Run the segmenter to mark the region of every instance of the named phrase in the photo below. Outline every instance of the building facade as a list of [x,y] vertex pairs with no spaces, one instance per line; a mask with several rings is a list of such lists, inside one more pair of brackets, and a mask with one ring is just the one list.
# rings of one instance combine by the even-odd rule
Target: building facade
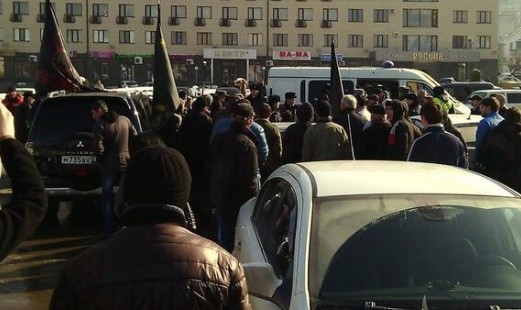
[[[391,60],[398,66],[423,69],[436,78],[452,76],[458,79],[466,79],[473,68],[479,68],[485,77],[495,78],[498,70],[498,0],[233,0],[161,1],[161,23],[176,80],[179,85],[207,84],[228,85],[238,77],[246,77],[249,81],[262,82],[271,66],[285,65],[296,66],[329,66],[330,44],[334,42],[340,66],[379,66],[382,61]],[[105,85],[115,85],[122,80],[151,81],[153,77],[154,36],[158,17],[157,0],[119,0],[54,0],[53,6],[57,15],[65,46],[78,72],[90,81],[101,79]],[[17,82],[32,82],[36,74],[41,35],[44,23],[44,1],[29,0],[21,1],[0,0],[0,87]]]

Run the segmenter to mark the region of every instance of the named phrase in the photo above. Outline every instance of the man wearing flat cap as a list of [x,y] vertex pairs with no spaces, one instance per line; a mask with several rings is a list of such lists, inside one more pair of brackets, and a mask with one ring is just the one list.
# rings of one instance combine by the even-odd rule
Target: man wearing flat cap
[[297,96],[295,92],[286,92],[285,95],[285,100],[284,104],[280,107],[280,111],[282,118],[282,122],[293,122],[297,120],[295,118],[296,114],[296,107],[295,105]]
[[100,309],[250,309],[246,281],[242,267],[238,260],[213,242],[195,234],[186,228],[187,223],[185,214],[190,192],[191,177],[188,166],[183,156],[175,149],[159,146],[151,146],[141,149],[132,155],[122,186],[123,198],[127,206],[121,218],[125,227],[106,240],[89,249],[76,258],[63,270],[51,300],[50,309],[76,309],[81,308]]
[[257,136],[248,128],[252,126],[255,114],[252,105],[245,100],[232,107],[232,123],[230,129],[217,135],[213,140],[210,147],[210,158],[212,201],[213,205],[216,210],[217,232],[218,230],[217,240],[225,249],[231,252],[234,245],[235,225],[241,205],[257,194],[259,187],[258,173]]

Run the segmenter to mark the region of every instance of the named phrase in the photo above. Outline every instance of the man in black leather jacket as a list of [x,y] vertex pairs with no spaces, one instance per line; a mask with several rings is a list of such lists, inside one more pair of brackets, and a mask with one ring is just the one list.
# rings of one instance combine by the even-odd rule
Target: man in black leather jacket
[[188,166],[183,156],[175,149],[159,146],[149,146],[138,151],[132,155],[122,183],[123,199],[128,206],[120,218],[125,227],[106,240],[83,253],[64,269],[51,300],[50,309],[250,309],[246,281],[242,267],[237,259],[213,242],[198,235],[187,229],[186,213],[190,190],[191,178]]

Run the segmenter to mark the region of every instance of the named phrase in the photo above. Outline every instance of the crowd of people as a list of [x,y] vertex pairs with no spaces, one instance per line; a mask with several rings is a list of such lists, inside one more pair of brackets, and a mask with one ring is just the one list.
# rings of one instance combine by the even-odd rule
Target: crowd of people
[[[393,160],[429,162],[479,170],[521,192],[521,108],[512,108],[502,111],[499,98],[473,98],[473,103],[483,117],[476,131],[476,152],[473,162],[469,163],[467,147],[460,132],[452,125],[448,116],[454,109],[454,104],[440,86],[434,89],[432,96],[423,90],[401,92],[398,98],[393,98],[386,90],[374,89],[368,94],[363,88],[343,96],[339,102],[330,102],[326,96],[313,103],[296,104],[298,96],[293,92],[285,92],[283,102],[279,95],[264,96],[261,86],[253,84],[247,97],[243,87],[242,94],[234,95],[221,91],[192,98],[180,90],[181,105],[162,130],[138,134],[128,119],[109,110],[104,101],[96,101],[91,108],[95,150],[101,170],[102,206],[107,239],[79,256],[63,271],[51,303],[51,309],[66,309],[88,304],[96,308],[148,307],[206,308],[217,305],[234,308],[249,308],[246,280],[241,264],[230,254],[234,246],[235,227],[240,207],[257,194],[262,183],[281,165],[306,161],[331,160]],[[24,102],[32,104],[27,93],[22,100],[12,93],[1,108],[0,121],[0,154],[8,172],[13,179],[13,203],[2,210],[0,224],[5,227],[1,252],[3,256],[32,231],[42,218],[46,208],[46,195],[30,156],[19,141],[26,139],[27,123],[16,125],[11,113],[22,115]],[[16,163],[18,169],[25,167],[23,183],[14,168],[14,157],[24,162]],[[412,116],[422,119],[423,131],[411,121]],[[282,134],[278,122],[292,122]],[[32,190],[32,198],[20,197],[22,190]],[[8,152],[17,152],[24,156],[4,157]],[[338,105],[338,115],[332,115],[332,105]],[[112,189],[118,183],[121,190],[115,196]],[[19,210],[28,218],[14,216]]]

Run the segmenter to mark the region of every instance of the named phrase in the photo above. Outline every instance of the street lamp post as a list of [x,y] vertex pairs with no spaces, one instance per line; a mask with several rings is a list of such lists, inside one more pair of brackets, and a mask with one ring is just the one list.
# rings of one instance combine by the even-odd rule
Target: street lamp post
[[265,73],[266,67],[264,66],[261,67],[262,75],[262,81],[263,85],[266,85],[265,77]]
[[195,83],[197,86],[198,82],[198,68],[199,70],[198,66],[194,66],[195,74]]

